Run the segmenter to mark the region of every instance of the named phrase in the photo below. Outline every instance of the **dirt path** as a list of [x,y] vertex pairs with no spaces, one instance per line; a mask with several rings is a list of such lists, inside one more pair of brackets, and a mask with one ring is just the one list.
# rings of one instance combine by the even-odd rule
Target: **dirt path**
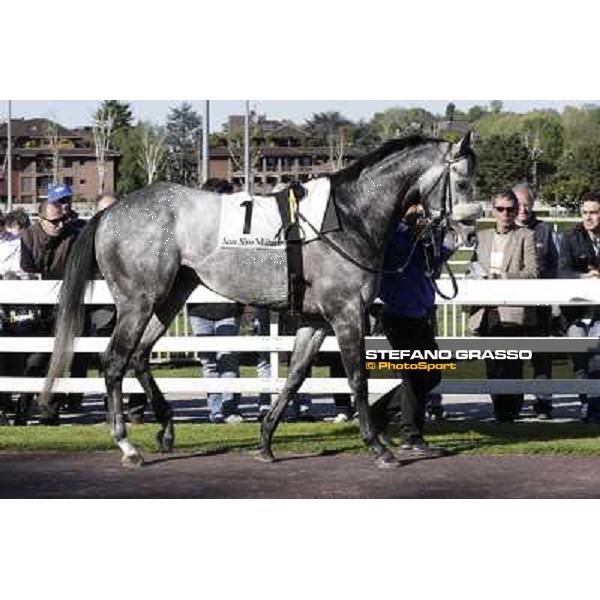
[[147,465],[139,470],[122,469],[117,453],[70,454],[66,453],[2,453],[0,457],[0,498],[344,498],[579,498],[600,497],[600,460],[596,458],[581,458],[546,456],[458,456],[409,464],[397,469],[384,471],[375,469],[372,460],[367,455],[307,456],[286,456],[274,465],[262,464],[246,454],[196,455],[146,455]]

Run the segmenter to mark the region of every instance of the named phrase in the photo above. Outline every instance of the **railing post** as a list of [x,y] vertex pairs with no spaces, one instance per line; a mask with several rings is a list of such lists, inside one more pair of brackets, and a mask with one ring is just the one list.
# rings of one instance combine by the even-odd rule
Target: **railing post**
[[[279,354],[276,350],[275,352],[270,352],[270,376],[272,380],[277,380],[279,376]],[[271,338],[279,336],[279,313],[273,311],[269,311],[270,319],[270,323],[269,334]]]

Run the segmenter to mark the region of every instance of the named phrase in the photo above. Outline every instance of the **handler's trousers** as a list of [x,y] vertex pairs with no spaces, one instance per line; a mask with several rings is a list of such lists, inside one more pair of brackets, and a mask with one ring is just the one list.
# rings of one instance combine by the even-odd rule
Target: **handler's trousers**
[[[423,440],[427,397],[429,392],[438,385],[441,379],[440,371],[414,370],[394,370],[394,376],[403,380],[401,384],[388,392],[373,406],[372,413],[376,430],[381,433],[389,421],[391,415],[401,410],[400,430],[403,443],[415,443]],[[435,337],[432,317],[417,318],[396,316],[382,311],[381,324],[384,332],[393,350],[429,350],[436,351],[438,347]]]

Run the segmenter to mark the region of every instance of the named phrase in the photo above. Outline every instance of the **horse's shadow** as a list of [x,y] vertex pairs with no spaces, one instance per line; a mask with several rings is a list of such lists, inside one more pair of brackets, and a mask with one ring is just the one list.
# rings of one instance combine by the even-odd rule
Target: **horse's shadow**
[[[151,467],[175,461],[187,460],[232,454],[231,449],[214,449],[216,450],[199,451],[188,453],[179,453],[165,454],[158,457],[145,460],[144,467]],[[272,464],[312,458],[318,458],[338,455],[344,451],[339,450],[326,450],[304,453],[278,454]],[[238,453],[248,458],[254,459],[259,451],[255,449],[253,450],[245,450]]]

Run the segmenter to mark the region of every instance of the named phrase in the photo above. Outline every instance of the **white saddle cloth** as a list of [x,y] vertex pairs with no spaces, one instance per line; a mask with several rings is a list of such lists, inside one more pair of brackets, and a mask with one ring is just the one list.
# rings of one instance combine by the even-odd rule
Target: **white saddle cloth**
[[[244,191],[234,194],[221,196],[221,211],[219,229],[219,246],[226,247],[261,249],[284,249],[285,241],[280,234],[282,223],[275,196],[251,196]],[[299,213],[310,222],[317,231],[321,229],[330,193],[330,180],[326,176],[306,183],[303,187],[307,190],[307,194],[299,203]],[[317,237],[313,229],[300,218],[300,224],[303,239],[310,241]],[[250,215],[250,233],[244,233],[244,228]]]

